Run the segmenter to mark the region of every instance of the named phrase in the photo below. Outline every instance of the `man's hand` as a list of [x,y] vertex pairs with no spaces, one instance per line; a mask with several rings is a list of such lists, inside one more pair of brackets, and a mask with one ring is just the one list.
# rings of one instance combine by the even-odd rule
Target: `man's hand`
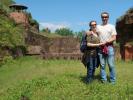
[[116,35],[112,35],[112,36],[108,41],[107,39],[106,44],[111,43],[116,40]]
[[107,43],[106,42],[103,42],[99,43],[99,46],[103,46]]

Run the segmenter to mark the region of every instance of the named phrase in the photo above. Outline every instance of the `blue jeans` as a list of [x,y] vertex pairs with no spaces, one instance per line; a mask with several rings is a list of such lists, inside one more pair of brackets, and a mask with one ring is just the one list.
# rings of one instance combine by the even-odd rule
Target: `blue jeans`
[[88,57],[87,60],[88,60],[87,67],[87,80],[92,80],[94,76],[96,66],[97,62],[97,57]]
[[102,50],[99,50],[99,53],[98,53],[100,61],[100,68],[101,80],[103,81],[107,81],[106,73],[105,69],[106,65],[106,61],[109,67],[110,75],[110,82],[115,82],[116,81],[116,77],[115,73],[116,75],[115,70],[114,57],[114,48],[112,46],[108,46],[108,54],[106,55],[102,53]]

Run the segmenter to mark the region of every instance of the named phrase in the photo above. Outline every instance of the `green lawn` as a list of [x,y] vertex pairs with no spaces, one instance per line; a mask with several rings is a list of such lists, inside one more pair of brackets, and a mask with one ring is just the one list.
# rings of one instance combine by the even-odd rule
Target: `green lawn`
[[[117,61],[116,63],[117,77],[117,81],[115,85],[109,84],[111,83],[103,84],[101,83],[99,77],[99,69],[96,70],[95,80],[90,84],[86,84],[85,81],[86,73],[86,69],[82,64],[80,61],[68,60],[43,60],[36,57],[24,57],[19,59],[18,59],[1,66],[0,69],[0,100],[133,100],[133,62],[129,62]],[[107,73],[108,71],[108,66],[107,68]]]

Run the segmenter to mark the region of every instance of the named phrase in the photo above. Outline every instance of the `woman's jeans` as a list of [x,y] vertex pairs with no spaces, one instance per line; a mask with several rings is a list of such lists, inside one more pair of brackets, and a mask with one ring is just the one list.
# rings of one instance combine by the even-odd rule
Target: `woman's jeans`
[[87,60],[88,60],[87,67],[87,81],[91,81],[93,79],[94,75],[97,62],[97,57],[88,57]]
[[99,50],[99,53],[98,53],[100,61],[100,68],[101,80],[103,81],[107,81],[106,71],[105,66],[106,68],[106,61],[109,67],[110,77],[110,82],[115,82],[116,80],[115,70],[114,57],[114,48],[112,46],[108,46],[108,53],[106,54],[102,53],[102,50]]

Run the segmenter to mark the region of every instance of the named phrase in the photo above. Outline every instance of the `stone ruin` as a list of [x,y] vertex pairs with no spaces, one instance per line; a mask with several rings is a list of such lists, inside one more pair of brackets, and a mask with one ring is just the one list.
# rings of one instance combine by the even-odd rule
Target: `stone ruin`
[[[26,14],[25,15],[25,11],[28,7],[21,5],[14,4],[10,6],[9,6],[12,10],[11,14],[10,12],[10,17],[14,19],[17,22],[15,23],[21,24],[25,27],[26,31],[25,32],[26,34],[25,39],[27,46],[28,44],[27,54],[30,55],[40,55],[42,58],[47,59],[81,59],[82,54],[81,53],[79,49],[80,44],[79,39],[72,37],[58,37],[52,38],[40,35],[39,33],[38,35],[39,30],[38,26],[31,28],[30,29],[29,20]],[[115,46],[116,54],[116,58],[120,59],[121,58],[125,60],[133,60],[133,45],[129,43],[132,42],[133,42],[133,9],[130,9],[127,13],[118,19],[116,23],[116,28],[118,33],[117,40],[120,44],[120,48],[117,46]],[[34,29],[33,30],[33,31],[30,30]],[[121,52],[121,57],[120,55]]]
[[123,60],[133,60],[133,8],[130,8],[126,13],[126,14],[122,16],[118,19],[116,23],[116,27],[118,35],[117,40],[120,44],[120,50],[121,56]]
[[55,59],[53,58],[60,59],[81,59],[81,54],[79,49],[80,43],[79,45],[79,40],[77,38],[69,37],[59,37],[51,38],[43,36],[37,33],[40,31],[34,31],[39,29],[38,28],[37,26],[31,28],[30,25],[29,19],[26,13],[26,9],[29,8],[23,5],[17,4],[13,4],[9,6],[12,11],[10,14],[10,18],[14,19],[14,21],[18,24],[22,24],[20,25],[24,26],[25,30],[24,37],[25,35],[25,41],[28,46],[27,53],[25,54],[32,55],[41,55],[42,58],[47,59]]
[[10,18],[11,18],[18,24],[24,27],[26,31],[27,30],[30,30],[28,29],[35,31],[35,32],[39,32],[39,25],[38,24],[34,24],[33,20],[32,22],[30,21],[28,13],[25,11],[29,8],[24,5],[18,4],[13,4],[11,5],[9,7],[11,10],[10,15],[9,13]]
[[56,37],[52,38],[54,37],[49,38],[51,37],[46,37],[32,32],[28,32],[28,38],[26,40],[26,44],[30,45],[28,46],[28,50],[27,54],[30,55],[39,55],[44,59],[78,59],[76,60],[81,59],[81,54],[79,48],[80,44],[79,39],[72,37]]
[[17,24],[20,24],[24,26],[25,27],[27,27],[29,24],[28,16],[27,18],[25,11],[26,13],[26,9],[29,8],[23,5],[15,4],[13,4],[8,7],[10,8],[12,12],[9,14],[10,18],[14,19]]

